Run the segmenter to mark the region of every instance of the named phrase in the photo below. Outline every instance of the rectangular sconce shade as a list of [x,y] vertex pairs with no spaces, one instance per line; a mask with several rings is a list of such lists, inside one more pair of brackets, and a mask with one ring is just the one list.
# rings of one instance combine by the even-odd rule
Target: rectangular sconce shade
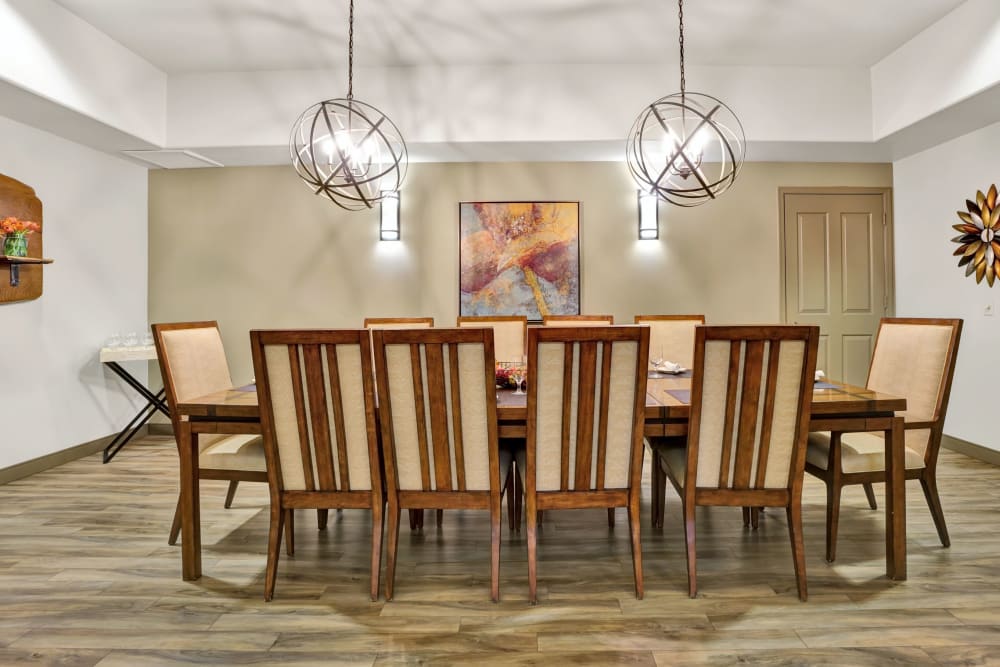
[[639,225],[638,236],[639,240],[657,240],[659,235],[658,222],[658,208],[659,198],[654,194],[641,191],[638,192],[639,215]]
[[400,195],[399,191],[383,191],[380,207],[380,240],[385,241],[400,241],[399,211]]

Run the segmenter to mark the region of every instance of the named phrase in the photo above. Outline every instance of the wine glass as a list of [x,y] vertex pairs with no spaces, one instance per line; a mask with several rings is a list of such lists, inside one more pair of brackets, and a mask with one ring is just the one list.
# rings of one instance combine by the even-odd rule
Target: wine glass
[[514,364],[511,374],[511,378],[515,383],[515,390],[513,393],[516,395],[522,395],[525,393],[521,388],[521,383],[525,380],[526,372],[526,368],[523,362],[518,362]]

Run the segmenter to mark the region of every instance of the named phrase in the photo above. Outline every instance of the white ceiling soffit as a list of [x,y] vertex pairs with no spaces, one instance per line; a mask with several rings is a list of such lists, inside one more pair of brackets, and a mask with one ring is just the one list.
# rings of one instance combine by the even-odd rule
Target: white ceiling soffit
[[[355,57],[360,66],[524,64],[627,64],[677,62],[677,5],[675,0],[371,0],[357,0],[355,11]],[[167,73],[273,70],[321,69],[345,62],[347,47],[348,0],[57,0],[56,2]],[[684,9],[689,60],[704,65],[870,66],[961,4],[961,0],[695,0]]]
[[225,164],[190,150],[180,149],[160,149],[158,150],[127,150],[121,151],[123,154],[159,168],[172,169],[215,167],[223,167]]

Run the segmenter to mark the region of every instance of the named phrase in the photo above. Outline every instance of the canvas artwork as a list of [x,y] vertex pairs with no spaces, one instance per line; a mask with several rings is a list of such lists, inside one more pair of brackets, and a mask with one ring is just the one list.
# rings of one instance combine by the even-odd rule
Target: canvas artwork
[[462,202],[460,206],[460,312],[462,316],[525,315],[531,320],[541,320],[543,315],[579,315],[580,301],[579,229],[579,202]]

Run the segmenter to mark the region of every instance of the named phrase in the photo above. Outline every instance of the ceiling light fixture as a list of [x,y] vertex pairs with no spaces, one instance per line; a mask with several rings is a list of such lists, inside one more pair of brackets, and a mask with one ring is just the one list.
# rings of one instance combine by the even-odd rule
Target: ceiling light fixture
[[647,106],[637,117],[627,139],[626,158],[630,172],[641,189],[675,205],[691,207],[716,198],[733,184],[745,157],[746,141],[741,123],[729,107],[712,96],[686,91],[683,10],[683,0],[678,0],[680,67],[680,92],[659,99]]
[[383,113],[374,107],[353,98],[354,0],[349,0],[348,89],[346,98],[329,99],[313,105],[304,111],[292,128],[290,146],[292,163],[298,174],[316,194],[324,194],[334,203],[347,210],[370,208],[382,199],[383,193],[398,191],[405,177],[408,160],[405,142],[395,124]]

